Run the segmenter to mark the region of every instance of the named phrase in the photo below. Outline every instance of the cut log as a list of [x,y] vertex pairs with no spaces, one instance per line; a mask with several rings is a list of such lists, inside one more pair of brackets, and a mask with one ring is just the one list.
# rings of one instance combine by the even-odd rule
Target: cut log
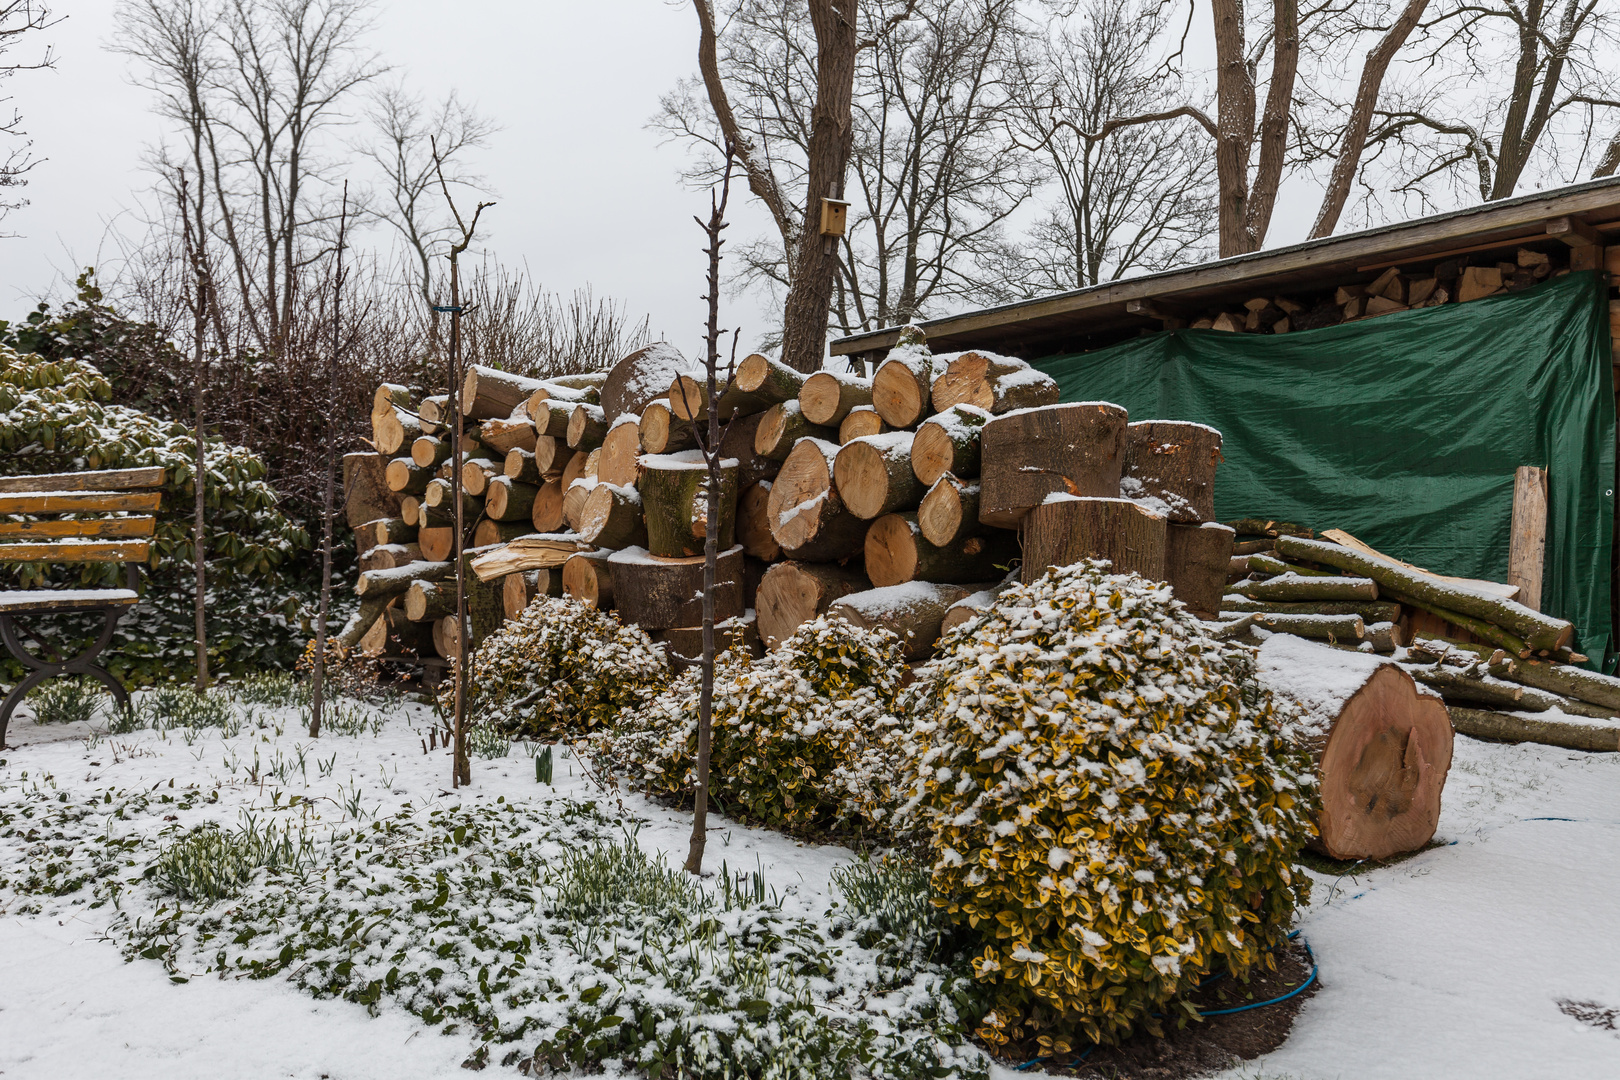
[[806,377],[789,366],[758,353],[747,356],[737,367],[734,381],[739,390],[752,394],[769,403],[778,404],[797,400]]
[[473,548],[465,550],[462,556],[465,574],[463,583],[467,614],[471,632],[469,645],[476,650],[499,627],[504,619],[502,575],[487,578],[478,576],[473,570],[474,563],[487,555],[499,553],[502,548]]
[[941,583],[960,583],[982,581],[1006,574],[1008,565],[1018,560],[1019,550],[1016,533],[1001,531],[974,536],[948,546],[936,546],[922,536],[915,513],[891,513],[877,519],[868,530],[864,541],[865,569],[874,587],[884,587],[914,581]]
[[[764,655],[764,645],[759,633],[756,619],[751,617],[752,613],[746,611],[742,616],[718,622],[715,627],[715,641],[716,655],[729,651],[757,658]],[[671,628],[661,632],[658,638],[673,669],[678,672],[702,662],[702,626],[691,627]]]
[[348,649],[355,648],[363,637],[373,626],[387,608],[393,597],[381,597],[362,600],[357,612],[345,625],[336,637],[336,642],[341,648]]
[[1497,677],[1613,710],[1620,710],[1620,679],[1574,666],[1514,658],[1491,665],[1490,673]]
[[931,486],[947,473],[966,480],[977,477],[980,473],[982,428],[992,414],[974,405],[958,404],[930,418],[919,427],[912,448],[912,467],[919,481],[926,486]]
[[602,445],[608,431],[608,425],[604,410],[599,406],[580,404],[574,407],[568,424],[566,441],[568,446],[577,451],[588,451],[596,449]]
[[506,619],[511,620],[519,617],[536,596],[558,597],[562,595],[562,568],[553,568],[512,573],[502,579],[502,601]]
[[1529,742],[1587,752],[1620,752],[1620,723],[1606,724],[1552,717],[1509,715],[1492,711],[1449,705],[1448,710],[1451,722],[1456,731],[1474,738],[1514,742]]
[[999,527],[1016,527],[1026,513],[1056,492],[1086,497],[1118,498],[1122,473],[1127,415],[1125,408],[1108,403],[1092,402],[1053,406],[991,419],[982,428],[980,521]]
[[343,455],[342,463],[344,518],[352,529],[368,521],[402,515],[401,510],[402,497],[388,488],[386,478],[386,460],[372,452],[358,452]]
[[413,543],[407,544],[376,544],[359,557],[358,564],[361,571],[389,569],[418,561],[424,561],[419,544]]
[[534,410],[546,402],[566,403],[570,406],[582,403],[600,404],[600,388],[595,386],[582,388],[566,387],[547,379],[529,398],[523,408],[532,416]]
[[404,453],[414,440],[425,433],[419,417],[398,408],[394,408],[382,413],[374,413],[372,417],[373,444],[379,453],[389,457]]
[[1021,578],[1026,585],[1039,579],[1049,567],[1071,565],[1086,559],[1108,560],[1115,574],[1135,573],[1152,581],[1166,580],[1167,525],[1164,518],[1135,503],[1119,498],[1059,496],[1032,509],[1025,519],[1022,532],[1024,555]]
[[404,595],[403,608],[408,619],[419,622],[434,622],[455,612],[455,587],[452,579],[447,589],[442,581],[424,581],[412,582]]
[[458,659],[459,622],[454,615],[447,615],[432,624],[432,641],[434,649],[440,657],[453,663]]
[[699,451],[688,451],[675,455],[643,455],[640,489],[646,520],[649,550],[659,558],[680,558],[702,554],[706,538],[711,529],[723,550],[734,546],[736,504],[738,497],[738,466],[734,459],[723,459],[721,465],[722,481],[719,502],[720,520],[712,523],[708,521],[708,469]]
[[1423,848],[1434,836],[1453,750],[1452,723],[1442,702],[1418,689],[1411,678],[1396,665],[1358,653],[1330,649],[1278,636],[1261,645],[1258,676],[1274,693],[1300,705],[1303,747],[1315,758],[1320,800],[1315,846],[1337,860],[1380,859]]
[[1193,525],[1167,523],[1166,550],[1166,576],[1174,596],[1199,618],[1212,620],[1221,611],[1228,567],[1236,533],[1229,527],[1212,523]]
[[370,657],[413,657],[432,647],[430,627],[410,622],[398,607],[387,608],[359,641],[359,650],[362,655]]
[[[424,507],[447,515],[447,520],[454,521],[453,489],[449,480],[435,479],[430,481],[423,495]],[[472,524],[484,511],[483,500],[469,493],[464,486],[461,490],[464,524]]]
[[1260,601],[1229,593],[1220,599],[1219,609],[1224,612],[1267,612],[1275,614],[1326,615],[1358,615],[1367,624],[1399,621],[1401,614],[1401,604],[1386,601],[1370,602],[1336,601],[1288,602]]
[[603,440],[598,467],[598,479],[601,483],[619,486],[633,486],[637,483],[638,467],[637,460],[642,450],[638,417],[624,415],[613,423]]
[[386,600],[404,593],[415,580],[440,580],[451,572],[451,564],[447,562],[433,562],[423,561],[385,570],[368,571],[360,574],[355,586],[355,594],[362,599],[379,599]]
[[587,498],[580,515],[579,533],[582,539],[600,548],[616,549],[633,546],[645,546],[647,541],[647,526],[643,519],[641,497],[634,487],[618,486],[603,482],[594,487]]
[[665,398],[674,379],[691,368],[678,350],[666,342],[656,342],[633,352],[615,364],[602,383],[600,391],[600,407],[609,421],[626,414],[641,415],[652,401]]
[[[706,423],[708,415],[707,375],[678,375],[670,384],[667,395],[667,404],[675,420],[688,423]],[[746,415],[766,410],[773,402],[744,391],[722,378],[717,378],[718,416],[721,421],[729,420],[735,415]]]
[[736,539],[748,557],[774,563],[780,556],[781,548],[770,531],[768,505],[772,485],[770,481],[759,481],[743,489],[739,499],[736,517]]
[[1543,615],[1519,603],[1452,586],[1425,575],[1415,573],[1388,560],[1358,552],[1337,544],[1291,537],[1278,538],[1278,550],[1286,556],[1322,563],[1369,577],[1394,592],[1491,623],[1521,639],[1533,650],[1553,650],[1569,645],[1573,635],[1573,626],[1569,622]]
[[509,417],[485,420],[479,427],[479,439],[488,447],[503,454],[515,448],[520,448],[532,451],[538,434],[535,426],[526,415],[517,415]]
[[1221,432],[1205,425],[1178,421],[1144,421],[1127,425],[1121,494],[1129,498],[1141,500],[1176,524],[1197,524],[1214,520],[1213,492],[1216,469],[1221,460]]
[[395,406],[410,409],[412,405],[412,397],[410,389],[404,385],[392,383],[382,383],[374,393],[372,411],[373,415],[389,412]]
[[592,545],[582,540],[575,534],[530,534],[515,539],[500,548],[486,549],[472,561],[471,568],[481,581],[493,581],[510,573],[536,569],[548,569],[563,565],[571,555],[583,550],[592,550]]
[[510,417],[542,385],[541,380],[524,377],[481,365],[474,364],[469,367],[462,385],[461,404],[463,415],[472,420],[480,420]]
[[1249,581],[1230,587],[1231,592],[1256,600],[1281,601],[1373,601],[1379,599],[1379,589],[1371,578],[1351,577],[1307,576],[1291,573],[1287,573],[1262,581]]
[[[979,533],[986,529],[979,519],[979,484],[963,482],[950,474],[944,474],[932,485],[921,501],[918,511],[918,522],[924,538],[934,545],[942,547],[950,546]],[[914,443],[913,462],[916,457]]]
[[612,552],[602,549],[571,555],[562,568],[562,588],[565,595],[588,607],[606,611],[614,608],[613,569],[607,561]]
[[774,406],[761,415],[755,434],[755,449],[761,456],[780,462],[785,460],[799,439],[808,437],[830,442],[837,441],[837,428],[812,424],[805,417],[798,401],[794,400]]
[[860,570],[832,564],[789,562],[772,565],[765,573],[758,586],[755,605],[761,635],[769,647],[774,648],[789,637],[804,623],[826,613],[832,604],[845,596],[869,590],[872,584]]
[[1331,642],[1358,643],[1366,637],[1366,625],[1358,616],[1290,615],[1267,613],[1249,613],[1252,617],[1252,625],[1271,632]]
[[841,423],[854,407],[872,404],[872,381],[848,374],[823,370],[806,377],[798,399],[803,415],[810,423],[835,427]]
[[1458,298],[1462,303],[1488,296],[1501,291],[1503,281],[1500,269],[1493,267],[1467,267],[1462,270],[1458,285]]
[[858,438],[886,433],[891,430],[891,426],[885,422],[872,406],[859,406],[851,410],[840,425],[838,431],[838,440],[841,445],[846,444]]
[[539,487],[533,502],[530,521],[535,531],[541,533],[552,533],[560,531],[564,525],[564,489],[560,480],[552,480],[546,482]]
[[591,463],[590,459],[591,455],[586,453],[570,452],[572,456],[567,460],[559,480],[565,490],[576,480],[584,478]]
[[766,413],[757,412],[744,415],[740,414],[725,423],[721,443],[721,457],[737,459],[739,490],[745,490],[757,482],[772,480],[780,471],[780,461],[759,453],[756,447],[758,429]]
[[[637,546],[613,553],[607,561],[612,568],[616,604],[622,620],[652,631],[703,623],[704,557],[660,558]],[[743,550],[734,545],[720,553],[715,570],[714,617],[718,621],[742,616]]]
[[425,397],[419,405],[418,410],[419,415],[424,422],[430,423],[437,427],[447,425],[450,419],[448,394],[439,394]]
[[882,435],[866,436],[842,446],[834,457],[834,484],[846,507],[859,518],[871,520],[888,513],[917,506],[926,490],[911,468],[911,454],[914,432],[898,431]]
[[412,443],[409,456],[415,464],[425,469],[434,470],[451,455],[450,440],[431,435],[418,436]]
[[419,495],[424,493],[433,476],[433,471],[419,466],[409,458],[400,457],[389,460],[385,473],[385,479],[388,489],[402,497],[406,495]]
[[1507,584],[1517,586],[1519,603],[1534,611],[1540,610],[1548,505],[1547,470],[1531,466],[1523,466],[1516,469],[1511,524]]
[[473,547],[486,547],[509,542],[521,536],[528,535],[534,531],[531,523],[528,519],[509,521],[493,520],[487,518],[478,522],[473,531]]
[[836,601],[828,608],[828,616],[839,616],[858,628],[887,630],[899,638],[902,652],[907,660],[921,660],[931,653],[940,636],[944,615],[952,604],[980,590],[955,585],[912,582],[853,594]]
[[650,402],[640,419],[639,431],[643,451],[652,454],[674,453],[696,447],[696,438],[692,424],[674,417],[667,401]]
[[561,510],[564,522],[569,529],[577,531],[581,522],[585,504],[597,483],[593,479],[583,477],[566,488],[563,497]]
[[357,530],[367,532],[372,543],[378,545],[406,544],[416,540],[416,529],[397,516],[367,522]]
[[953,603],[947,610],[942,620],[941,629],[941,637],[945,636],[954,628],[973,619],[977,615],[991,607],[1002,592],[1016,583],[1016,578],[1004,581],[989,589],[981,590]]
[[454,527],[448,525],[423,525],[418,532],[418,541],[425,559],[430,562],[446,562],[452,557],[454,546]]
[[566,440],[574,409],[580,405],[591,403],[582,401],[569,401],[549,398],[538,401],[531,399],[527,407],[538,436],[546,436]]
[[537,484],[544,482],[536,463],[535,452],[518,448],[509,450],[503,462],[503,472],[505,476],[519,482]]
[[873,376],[873,405],[883,420],[895,429],[911,429],[932,412],[932,388],[936,379],[945,373],[943,367],[930,352],[925,344],[900,344],[890,351]]
[[862,550],[867,522],[851,513],[845,506],[833,482],[833,465],[839,448],[830,442],[806,437],[796,444],[773,483],[768,502],[769,526],[785,557],[799,561],[818,562],[844,559]]
[[462,489],[470,496],[481,498],[486,495],[490,483],[494,478],[504,475],[504,454],[502,461],[484,457],[471,458],[462,463],[461,470]]
[[970,404],[998,415],[1014,410],[1038,408],[1058,404],[1060,391],[1056,381],[1021,360],[985,352],[967,351],[950,360],[943,373],[934,382],[931,395],[934,412],[942,412],[957,404]]

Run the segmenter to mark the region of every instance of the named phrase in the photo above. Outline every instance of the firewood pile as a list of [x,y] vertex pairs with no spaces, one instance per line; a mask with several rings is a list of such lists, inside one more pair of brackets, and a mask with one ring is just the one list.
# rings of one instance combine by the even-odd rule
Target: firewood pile
[[707,387],[675,349],[661,342],[632,353],[607,373],[538,380],[474,366],[460,391],[466,432],[455,449],[447,394],[414,401],[402,386],[379,387],[372,420],[376,455],[358,455],[349,487],[372,485],[359,505],[398,508],[359,523],[361,612],[342,637],[371,655],[455,655],[452,470],[460,474],[473,645],[542,592],[613,610],[687,658],[696,650],[705,539],[713,531],[720,543],[716,618],[760,651],[787,639],[799,625],[830,612],[858,626],[894,631],[909,660],[928,657],[942,632],[987,606],[1010,579],[1034,580],[1048,567],[1095,556],[1170,584],[1190,608],[1209,618],[1220,609],[1233,532],[1210,521],[1220,434],[1202,425],[1154,421],[1131,424],[1122,408],[1106,403],[1059,404],[1057,383],[1022,361],[983,352],[934,355],[913,327],[870,378],[825,371],[806,376],[760,354],[743,359],[717,396],[724,461],[719,520],[706,521],[708,475],[692,427],[707,424]]

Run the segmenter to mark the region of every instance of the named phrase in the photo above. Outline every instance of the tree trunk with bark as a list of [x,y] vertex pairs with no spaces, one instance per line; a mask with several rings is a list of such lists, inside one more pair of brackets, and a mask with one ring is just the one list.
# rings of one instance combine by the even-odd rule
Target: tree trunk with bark
[[1128,500],[1097,497],[1068,497],[1038,505],[1025,517],[1022,530],[1024,557],[1021,575],[1025,585],[1038,580],[1049,567],[1071,565],[1085,559],[1109,560],[1115,574],[1135,573],[1152,581],[1166,580],[1167,525],[1164,518]]
[[1168,523],[1166,540],[1166,576],[1175,596],[1200,618],[1215,619],[1221,611],[1235,533],[1230,527],[1213,524],[1200,526]]
[[[697,625],[703,622],[705,561],[704,555],[681,558],[662,558],[647,554],[644,550],[632,548],[609,556],[617,607],[622,620],[650,631]],[[738,545],[718,554],[715,565],[714,617],[718,621],[742,615],[743,551]]]
[[1213,493],[1216,469],[1221,461],[1221,433],[1205,425],[1174,421],[1148,421],[1129,424],[1126,430],[1126,451],[1121,490],[1130,497],[1161,502],[1171,523],[1196,524],[1214,520]]
[[712,533],[723,548],[731,548],[735,532],[735,512],[738,495],[737,467],[723,468],[718,507],[719,519],[711,523],[708,519],[708,469],[695,451],[682,455],[648,455],[642,459],[643,469],[640,488],[646,522],[649,552],[658,557],[677,558],[701,555],[706,538]]

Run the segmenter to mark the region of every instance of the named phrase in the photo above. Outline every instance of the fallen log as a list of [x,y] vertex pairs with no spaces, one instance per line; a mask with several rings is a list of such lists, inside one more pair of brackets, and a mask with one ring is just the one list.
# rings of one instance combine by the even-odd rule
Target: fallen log
[[908,431],[897,431],[882,435],[865,436],[843,445],[835,455],[833,474],[837,492],[850,512],[865,520],[872,520],[885,514],[917,506],[925,490],[911,468],[911,451],[914,434]]
[[934,483],[923,497],[918,508],[918,524],[925,539],[937,546],[946,547],[986,530],[979,517],[979,484],[963,482],[950,474],[945,474]]
[[1173,595],[1199,618],[1212,620],[1222,609],[1222,601],[1235,534],[1229,527],[1211,523],[1200,525],[1167,523],[1165,558],[1166,579],[1171,587]]
[[1177,524],[1195,524],[1214,521],[1213,493],[1216,469],[1221,460],[1221,432],[1205,425],[1186,422],[1153,420],[1127,425],[1121,495],[1139,500]]
[[755,432],[755,451],[762,456],[780,462],[785,460],[799,439],[808,437],[833,443],[837,438],[837,428],[811,424],[805,417],[797,399],[776,405],[764,412]]
[[841,560],[861,550],[868,523],[847,510],[833,480],[833,464],[839,449],[835,444],[812,438],[803,438],[794,446],[772,486],[767,506],[769,528],[787,559],[815,562]]
[[1516,657],[1529,657],[1533,652],[1524,640],[1483,619],[1478,619],[1442,608],[1417,598],[1387,588],[1381,591],[1385,597],[1430,615]]
[[1373,601],[1379,599],[1379,591],[1376,583],[1370,578],[1356,577],[1309,577],[1288,573],[1265,580],[1244,582],[1229,588],[1231,592],[1256,600],[1293,601]]
[[906,584],[874,589],[845,596],[829,605],[827,615],[841,617],[858,628],[888,630],[899,639],[902,652],[907,660],[923,659],[931,653],[940,636],[944,615],[951,605],[982,589],[946,584],[911,582]]
[[1513,659],[1504,663],[1491,665],[1491,674],[1508,680],[1612,709],[1620,709],[1620,679],[1577,667],[1534,660]]
[[947,473],[965,479],[977,477],[980,473],[982,428],[992,415],[985,410],[971,405],[959,404],[929,418],[919,427],[912,448],[912,467],[918,480],[926,486],[931,486]]
[[1164,518],[1135,503],[1117,498],[1055,496],[1030,511],[1024,520],[1022,580],[1026,585],[1039,579],[1049,567],[1070,565],[1086,559],[1108,560],[1116,574],[1136,573],[1152,581],[1166,580],[1167,529]]
[[789,561],[775,564],[766,571],[757,588],[755,606],[761,635],[771,649],[788,638],[803,624],[825,614],[833,603],[845,596],[869,590],[872,584],[859,569],[827,563],[802,563]]
[[385,382],[379,385],[373,396],[372,414],[377,415],[389,412],[393,407],[412,408],[412,394],[406,385]]
[[735,373],[735,385],[741,390],[773,404],[797,401],[805,380],[805,376],[789,366],[757,353],[748,356],[739,364]]
[[1398,622],[1401,615],[1401,604],[1387,601],[1368,602],[1338,601],[1286,602],[1256,600],[1229,593],[1220,599],[1220,611],[1241,613],[1254,612],[1281,614],[1316,615],[1358,615],[1365,623]]
[[1423,848],[1434,836],[1453,749],[1452,725],[1442,701],[1419,690],[1410,677],[1394,664],[1358,653],[1329,649],[1280,635],[1267,640],[1260,649],[1258,672],[1261,682],[1276,694],[1300,706],[1299,731],[1303,747],[1315,758],[1319,798],[1317,837],[1311,844],[1335,859],[1380,859]]
[[612,566],[607,561],[612,552],[605,548],[571,555],[562,568],[562,587],[565,595],[588,607],[600,610],[611,610],[614,605],[613,574]]
[[1019,359],[970,350],[958,355],[947,364],[944,373],[935,380],[931,395],[934,412],[943,412],[956,404],[971,404],[997,415],[1012,411],[1056,405],[1061,397],[1055,380]]
[[865,569],[874,587],[884,587],[914,581],[941,583],[959,583],[983,581],[1006,573],[1008,565],[1017,560],[1019,553],[1017,535],[1001,531],[969,537],[955,544],[940,546],[930,542],[921,534],[916,513],[891,513],[877,519],[868,530],[864,542]]
[[[703,590],[705,558],[701,555],[682,558],[660,558],[639,547],[632,547],[613,553],[607,560],[612,569],[615,601],[622,620],[652,631],[703,623]],[[743,552],[741,546],[733,546],[720,553],[715,567],[714,616],[716,621],[742,616]]]
[[735,459],[722,459],[718,520],[710,522],[708,504],[709,472],[700,452],[694,450],[675,455],[644,455],[641,459],[640,493],[645,515],[649,551],[659,558],[678,558],[701,555],[711,530],[723,550],[733,546],[735,531],[735,514],[738,495],[738,465]]
[[1253,616],[1252,625],[1271,632],[1305,638],[1334,642],[1360,642],[1366,635],[1366,626],[1359,616],[1291,615],[1267,613],[1247,613]]
[[355,586],[355,594],[363,600],[370,599],[387,600],[404,593],[413,582],[420,580],[439,580],[451,573],[451,564],[447,562],[435,562],[421,561],[390,569],[367,571],[360,574]]
[[1529,742],[1587,752],[1620,752],[1620,723],[1607,724],[1557,716],[1521,716],[1459,706],[1447,706],[1450,719],[1456,731],[1474,738],[1513,742]]
[[[449,480],[435,479],[429,482],[423,494],[423,505],[430,510],[435,510],[447,516],[447,523],[454,520],[453,488]],[[483,512],[484,508],[483,501],[472,494],[463,486],[461,490],[464,523],[471,525]]]
[[1115,499],[1119,496],[1127,412],[1117,405],[1093,402],[1053,406],[991,419],[983,425],[981,437],[980,518],[987,525],[1014,528],[1028,512],[1054,493]]
[[646,546],[647,527],[642,514],[642,499],[634,487],[614,485],[604,482],[593,488],[586,500],[581,514],[578,531],[581,538],[599,548],[616,549],[633,546]]
[[872,404],[872,385],[870,380],[849,374],[832,372],[823,370],[812,374],[804,381],[798,399],[803,415],[810,423],[835,427],[841,423],[854,407]]

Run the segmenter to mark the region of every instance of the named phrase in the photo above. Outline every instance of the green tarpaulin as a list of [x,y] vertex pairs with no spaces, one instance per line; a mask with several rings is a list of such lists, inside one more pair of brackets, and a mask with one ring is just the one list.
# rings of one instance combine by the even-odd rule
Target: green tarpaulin
[[1090,353],[1053,356],[1033,362],[1058,380],[1065,401],[1104,400],[1121,404],[1133,420],[1170,419],[1204,422],[1222,431],[1224,462],[1217,472],[1216,513],[1221,520],[1258,516],[1347,531],[1380,551],[1439,573],[1501,581],[1506,574],[1515,468],[1524,465],[1547,467],[1550,490],[1542,610],[1575,622],[1580,647],[1598,663],[1611,649],[1610,577],[1615,475],[1615,418],[1605,276],[1589,272],[1568,275],[1521,292],[1284,335],[1253,335],[1191,330],[1155,334]]

